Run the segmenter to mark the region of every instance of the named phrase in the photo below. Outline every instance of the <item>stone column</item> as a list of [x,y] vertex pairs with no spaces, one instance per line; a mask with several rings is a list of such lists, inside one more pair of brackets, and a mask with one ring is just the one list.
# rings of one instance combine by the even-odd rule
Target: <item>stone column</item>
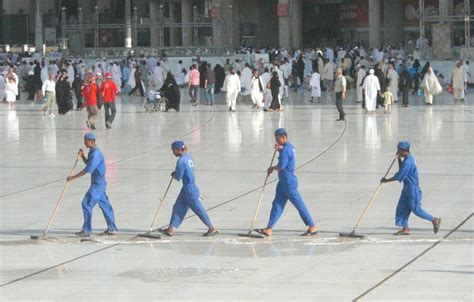
[[402,18],[399,16],[403,16],[402,9],[402,1],[398,0],[384,0],[384,19],[383,23],[384,33],[384,42],[389,44],[398,45],[403,39],[403,35],[404,31]]
[[131,48],[132,46],[132,30],[131,21],[132,15],[131,4],[131,0],[125,0],[125,26],[126,24],[125,33],[125,47],[127,48]]
[[193,29],[192,25],[193,21],[193,13],[192,0],[182,0],[181,5],[182,23],[183,21],[182,34],[182,46],[192,46],[193,44]]
[[43,49],[43,34],[42,17],[40,5],[41,0],[35,0],[35,49],[40,53],[42,53]]
[[226,8],[223,0],[216,0],[212,2],[211,12],[212,24],[213,47],[224,47],[228,46],[224,41],[224,24],[226,17],[225,18]]
[[291,16],[290,16],[292,23],[292,41],[291,46],[294,47],[301,48],[303,44],[302,37],[303,28],[302,21],[302,0],[291,0],[292,4],[291,11]]
[[156,47],[161,46],[160,43],[160,30],[157,26],[161,21],[159,18],[159,0],[150,0],[150,21],[151,25],[150,32],[150,41],[151,47]]
[[286,15],[278,17],[279,27],[279,46],[286,49],[290,49],[291,47],[292,42],[291,35],[291,30],[290,13],[291,9],[290,4],[290,0],[278,0],[278,4],[280,8],[280,13],[282,11],[281,7],[287,6],[286,7]]
[[380,38],[381,16],[381,7],[380,0],[369,0],[368,3],[369,26],[369,44],[370,48],[376,48],[380,47],[381,42]]
[[[180,28],[178,27],[171,27],[169,28],[170,42],[170,46],[177,46],[181,45],[180,40]],[[175,17],[176,13],[176,10],[178,10],[176,3],[170,1],[169,6],[169,22],[172,23],[176,23],[177,21]]]
[[[454,15],[454,1],[450,0],[439,0],[439,16],[442,18],[448,17],[450,15]],[[451,30],[451,33],[450,38],[452,42],[453,40],[453,23],[451,22],[445,22],[441,21],[441,23],[443,23],[448,24]]]

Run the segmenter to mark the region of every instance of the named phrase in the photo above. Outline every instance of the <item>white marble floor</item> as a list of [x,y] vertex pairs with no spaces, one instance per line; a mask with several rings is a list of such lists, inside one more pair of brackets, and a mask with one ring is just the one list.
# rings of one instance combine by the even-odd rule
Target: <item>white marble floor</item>
[[[239,103],[236,113],[227,112],[222,95],[218,95],[217,106],[190,107],[185,99],[180,113],[144,113],[141,99],[121,98],[118,102],[118,113],[112,130],[105,130],[103,112],[98,122],[97,143],[104,153],[107,161],[108,193],[115,211],[119,234],[111,238],[97,238],[96,242],[81,242],[71,234],[82,226],[81,200],[89,184],[88,176],[71,183],[49,233],[56,241],[33,241],[29,235],[41,234],[55,205],[85,133],[85,112],[73,111],[64,116],[42,116],[38,111],[40,104],[30,104],[22,99],[13,111],[0,104],[0,300],[87,301],[174,301],[178,300],[227,301],[350,301],[362,295],[360,301],[403,300],[456,300],[472,301],[474,297],[473,217],[456,229],[473,212],[474,156],[474,96],[469,93],[465,104],[454,104],[447,93],[435,98],[435,106],[425,106],[422,98],[412,97],[409,109],[395,104],[392,114],[364,115],[351,94],[345,105],[347,122],[336,122],[337,114],[334,104],[323,95],[322,104],[309,104],[307,94],[292,92],[283,113],[268,113],[252,110],[249,104]],[[320,230],[318,237],[304,238],[298,236],[306,229],[292,205],[288,205],[271,238],[257,239],[238,237],[236,233],[248,231],[265,173],[273,152],[273,130],[285,126],[297,151],[299,189]],[[190,147],[204,204],[221,235],[211,238],[200,237],[206,227],[191,214],[172,238],[153,240],[134,237],[148,229],[176,161],[169,148],[171,141],[183,139]],[[384,185],[358,231],[369,236],[366,240],[342,239],[337,234],[350,231],[392,160],[399,140],[409,140],[419,168],[425,210],[443,219],[440,232],[434,236],[431,224],[416,217],[411,217],[412,236],[395,237],[394,214],[401,187],[397,182]],[[257,223],[258,228],[266,225],[276,184],[273,176],[266,190]],[[166,225],[180,184],[174,182],[155,227]],[[96,207],[93,219],[94,232],[99,233],[106,227],[101,212]]]

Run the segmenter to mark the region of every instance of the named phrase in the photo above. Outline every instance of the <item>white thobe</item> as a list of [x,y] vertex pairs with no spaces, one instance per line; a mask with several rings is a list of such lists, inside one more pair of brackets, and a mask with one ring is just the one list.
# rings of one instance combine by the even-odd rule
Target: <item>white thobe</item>
[[371,74],[365,78],[363,85],[363,89],[365,90],[365,101],[366,109],[369,111],[375,111],[376,108],[378,91],[380,91],[380,84],[378,79],[375,75]]
[[320,98],[321,96],[320,78],[321,78],[319,73],[315,72],[314,72],[311,77],[309,84],[311,87],[311,97],[316,97]]
[[268,110],[272,100],[271,94],[271,90],[267,88],[266,89],[267,85],[271,78],[271,76],[269,72],[266,72],[261,75],[262,82],[264,86],[264,108]]
[[[253,104],[258,106],[259,108],[263,107],[263,102],[265,87],[263,84],[261,77],[252,77],[251,86],[251,97]],[[263,91],[260,90],[260,86],[261,87]]]
[[362,102],[363,100],[363,92],[362,81],[364,78],[366,74],[366,73],[365,69],[360,68],[357,74],[357,81],[356,85],[357,97],[357,102]]
[[247,67],[246,67],[242,70],[241,75],[241,85],[244,89],[244,91],[242,93],[243,96],[246,96],[251,94],[251,90],[250,92],[252,81],[252,71]]
[[72,85],[72,81],[73,83],[75,77],[74,70],[73,66],[69,65],[71,66],[68,66],[67,70],[68,82],[69,82],[71,86]]
[[389,69],[388,73],[387,74],[387,79],[389,79],[390,86],[390,90],[393,96],[394,103],[398,101],[398,90],[399,76],[397,72],[393,69]]
[[227,106],[228,106],[232,109],[230,110],[235,110],[237,97],[241,90],[241,85],[240,80],[237,74],[233,74],[229,73],[226,77],[224,83],[224,89],[226,92],[226,100]]
[[114,63],[111,69],[112,79],[116,85],[119,93],[121,91],[122,79],[121,80],[122,74],[119,66],[115,64]]

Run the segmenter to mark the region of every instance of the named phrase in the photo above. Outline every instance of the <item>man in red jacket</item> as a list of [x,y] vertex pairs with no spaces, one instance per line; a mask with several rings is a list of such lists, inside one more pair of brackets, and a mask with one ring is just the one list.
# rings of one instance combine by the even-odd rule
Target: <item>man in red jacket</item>
[[82,93],[84,97],[85,101],[86,110],[88,115],[86,123],[87,127],[91,129],[95,129],[95,122],[98,112],[97,102],[98,88],[95,82],[95,78],[91,73],[88,77],[88,81],[87,85],[83,88]]
[[[102,97],[105,113],[106,128],[111,130],[111,125],[115,117],[116,113],[115,100],[115,96],[118,90],[116,84],[112,81],[110,71],[105,73],[106,80],[102,84],[100,89]],[[110,112],[108,112],[111,111],[111,115]]]

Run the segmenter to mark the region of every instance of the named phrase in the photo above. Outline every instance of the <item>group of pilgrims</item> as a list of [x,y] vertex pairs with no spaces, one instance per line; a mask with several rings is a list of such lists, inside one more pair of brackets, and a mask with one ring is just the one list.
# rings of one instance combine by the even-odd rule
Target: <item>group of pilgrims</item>
[[[283,111],[282,100],[289,97],[289,90],[294,89],[298,94],[306,89],[310,90],[310,102],[320,102],[322,91],[326,91],[329,101],[338,76],[344,76],[347,89],[356,88],[355,101],[361,104],[367,113],[375,112],[379,105],[386,107],[402,98],[403,106],[408,107],[410,94],[425,97],[427,105],[433,105],[433,97],[441,92],[447,86],[453,86],[457,99],[463,101],[465,88],[459,89],[469,81],[469,62],[458,61],[451,77],[436,73],[427,61],[422,68],[419,50],[412,44],[402,44],[397,47],[386,45],[366,51],[363,46],[336,47],[335,51],[330,47],[285,50],[284,48],[252,48],[252,53],[268,53],[267,59],[261,57],[252,62],[246,62],[238,58],[220,58],[224,63],[213,65],[198,56],[192,58],[191,66],[184,66],[182,59],[173,64],[166,56],[158,57],[152,55],[115,60],[99,59],[89,66],[80,58],[63,58],[48,61],[40,57],[27,61],[17,54],[11,54],[6,66],[0,66],[0,98],[7,101],[13,107],[14,103],[20,96],[20,91],[27,91],[27,101],[46,101],[43,111],[50,110],[50,115],[54,115],[51,110],[52,106],[45,95],[45,83],[49,80],[55,83],[54,92],[59,114],[65,114],[74,108],[73,100],[75,96],[77,110],[83,110],[83,89],[92,80],[99,87],[105,80],[105,73],[115,83],[118,93],[144,96],[151,91],[161,91],[168,100],[167,109],[180,110],[181,95],[188,95],[193,105],[198,105],[203,87],[207,105],[214,105],[214,94],[224,91],[226,103],[230,111],[235,111],[238,98],[251,103],[253,108],[269,111]],[[101,97],[99,93],[98,100],[100,109]]]

